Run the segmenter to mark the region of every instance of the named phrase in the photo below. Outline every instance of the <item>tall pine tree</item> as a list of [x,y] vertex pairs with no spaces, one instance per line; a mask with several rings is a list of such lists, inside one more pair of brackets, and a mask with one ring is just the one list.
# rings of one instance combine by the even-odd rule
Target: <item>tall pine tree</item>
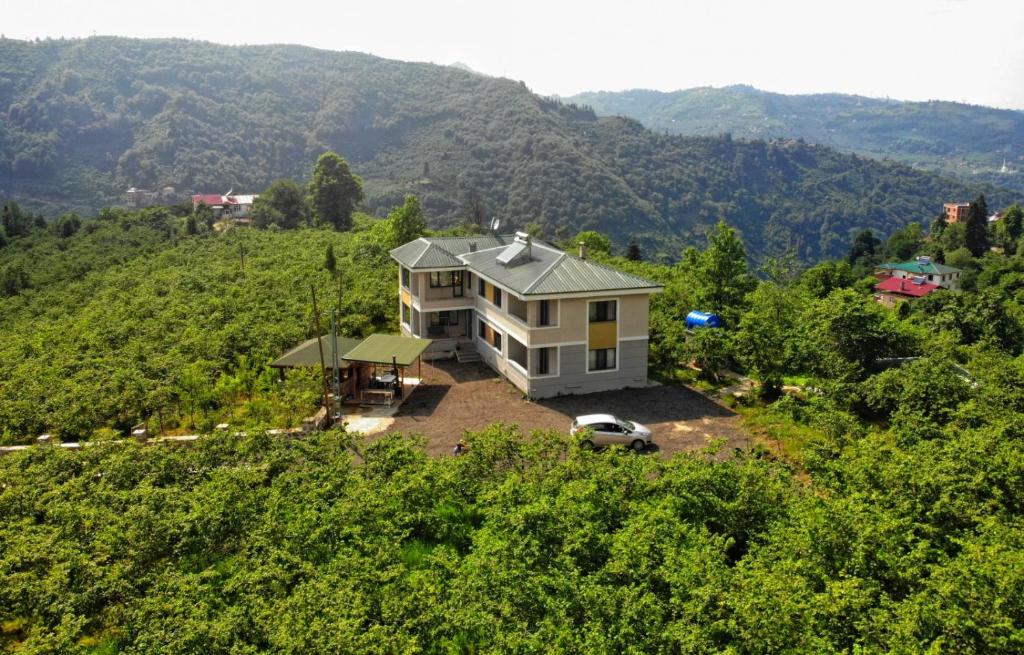
[[987,205],[984,195],[980,195],[975,201],[970,204],[965,225],[965,245],[974,257],[979,257],[985,254],[989,249],[988,224],[987,218],[988,214]]

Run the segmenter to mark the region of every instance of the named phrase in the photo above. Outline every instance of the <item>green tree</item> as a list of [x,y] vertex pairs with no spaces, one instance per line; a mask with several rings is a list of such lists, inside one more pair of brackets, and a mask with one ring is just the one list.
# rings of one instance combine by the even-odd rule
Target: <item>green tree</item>
[[970,250],[966,247],[961,247],[950,252],[945,255],[945,264],[954,267],[963,269],[972,266],[974,262],[974,258]]
[[60,237],[66,239],[71,237],[81,228],[82,224],[81,220],[78,215],[72,212],[63,215],[58,221],[56,225],[56,231]]
[[337,262],[332,244],[328,244],[325,257],[324,268],[329,271],[333,276],[337,271]]
[[216,220],[214,213],[212,208],[204,203],[200,202],[194,209],[193,214],[197,225],[204,225],[208,230],[212,230]]
[[402,207],[397,208],[390,213],[387,219],[390,246],[394,248],[414,240],[425,235],[427,228],[427,223],[418,199],[413,195],[407,195]]
[[196,218],[194,215],[190,214],[186,219],[186,231],[188,235],[196,235],[198,232],[198,228]]
[[889,261],[906,261],[917,254],[923,243],[924,234],[920,224],[915,222],[893,232],[887,241],[884,248],[885,256]]
[[719,378],[719,372],[729,361],[732,353],[727,331],[719,328],[707,328],[695,330],[686,336],[682,351],[685,357],[701,369],[701,376],[716,382]]
[[31,226],[31,218],[22,212],[18,204],[12,200],[3,205],[2,212],[2,226],[5,232],[8,237],[18,237],[27,234]]
[[852,289],[840,289],[824,298],[808,304],[801,315],[800,324],[801,331],[800,346],[805,368],[820,376],[838,382],[851,382],[861,380],[876,360],[882,357],[902,355],[908,351],[908,340],[900,331],[895,318],[871,299]]
[[948,220],[946,212],[944,211],[934,219],[931,225],[930,234],[933,239],[939,239],[948,226]]
[[591,230],[579,232],[571,241],[570,250],[572,250],[581,243],[585,243],[589,253],[599,253],[607,255],[611,254],[612,245],[610,239],[605,235],[599,232]]
[[17,295],[29,287],[29,279],[28,274],[23,266],[20,262],[14,262],[3,267],[0,271],[0,294],[7,297],[12,297]]
[[1016,203],[1007,209],[1001,221],[1004,226],[1007,235],[1010,239],[1015,241],[1019,239],[1024,231],[1024,211],[1019,204]]
[[746,367],[750,375],[761,383],[761,394],[769,398],[777,397],[781,389],[782,380],[791,359],[790,342],[795,331],[795,322],[799,314],[799,307],[790,294],[776,284],[763,281],[750,296],[750,309],[743,314],[733,341],[736,355],[741,364]]
[[805,271],[800,278],[800,284],[813,298],[824,298],[837,289],[851,287],[857,279],[848,261],[825,261]]
[[335,229],[345,231],[351,229],[353,211],[363,199],[362,181],[351,172],[348,163],[336,153],[329,151],[321,155],[314,166],[312,178],[309,184],[309,193],[314,213],[321,224],[325,223],[333,225]]
[[965,225],[965,245],[974,257],[982,257],[989,249],[988,222],[988,212],[987,205],[984,195],[980,195],[975,201],[970,204]]
[[847,256],[847,262],[853,266],[859,265],[866,266],[871,266],[877,263],[877,257],[878,249],[881,244],[879,240],[870,229],[862,229],[856,233],[852,244]]
[[642,258],[641,250],[635,239],[631,237],[627,245],[625,256],[625,258],[631,261],[640,261]]
[[295,229],[308,222],[309,210],[307,200],[302,188],[294,181],[289,179],[277,180],[254,201],[252,212],[253,224],[257,227],[265,228],[272,224],[284,229]]
[[[696,301],[700,310],[713,312],[722,316],[727,326],[735,326],[745,306],[745,298],[757,285],[755,278],[749,273],[745,249],[736,231],[723,221],[708,233],[708,247],[696,257],[694,274],[696,282]],[[684,256],[680,264],[684,269],[689,267],[687,261],[692,259]]]

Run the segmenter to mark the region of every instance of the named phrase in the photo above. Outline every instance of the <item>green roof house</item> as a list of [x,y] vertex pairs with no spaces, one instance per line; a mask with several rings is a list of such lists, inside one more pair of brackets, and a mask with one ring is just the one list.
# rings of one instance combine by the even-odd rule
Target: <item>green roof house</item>
[[399,295],[402,334],[433,338],[433,356],[455,356],[461,361],[481,359],[533,399],[646,385],[647,381],[649,298],[663,290],[659,284],[587,259],[583,246],[578,257],[521,233],[513,235],[485,235],[466,237],[423,237],[392,250],[391,255],[399,264]]
[[916,278],[921,281],[936,285],[951,290],[959,290],[963,271],[957,268],[936,263],[931,261],[930,257],[922,256],[913,261],[882,264],[876,267],[875,275],[880,279],[892,277],[912,280]]

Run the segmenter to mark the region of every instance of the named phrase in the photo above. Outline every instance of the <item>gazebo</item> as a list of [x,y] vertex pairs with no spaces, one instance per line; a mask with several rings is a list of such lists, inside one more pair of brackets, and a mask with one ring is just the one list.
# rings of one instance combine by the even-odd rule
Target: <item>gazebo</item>
[[[421,355],[433,343],[429,339],[383,334],[372,334],[364,340],[337,336],[338,352],[338,368],[341,385],[337,395],[342,402],[385,404],[390,407],[396,398],[400,400],[406,395],[406,370],[414,364],[418,364],[417,377],[421,378],[422,364]],[[322,362],[326,370],[333,373],[334,354],[330,336],[323,336],[311,338],[288,351],[271,363],[271,367],[279,369],[283,378],[285,369],[303,367],[320,367]],[[321,346],[324,352],[321,360]]]
[[[422,354],[431,344],[432,340],[396,335],[372,334],[345,354],[344,361],[361,365],[371,373],[368,379],[369,387],[359,388],[364,401],[367,396],[379,396],[386,399],[389,405],[396,394],[400,400],[405,396],[406,369],[417,363],[417,378],[422,378]],[[380,374],[382,365],[385,372]]]

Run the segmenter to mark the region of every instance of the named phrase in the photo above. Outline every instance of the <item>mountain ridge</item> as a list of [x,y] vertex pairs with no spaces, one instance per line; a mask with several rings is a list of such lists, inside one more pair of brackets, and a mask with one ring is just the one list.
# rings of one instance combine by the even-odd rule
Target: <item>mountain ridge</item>
[[[968,181],[981,181],[1024,191],[1024,110],[997,108],[945,100],[911,101],[837,93],[785,94],[763,91],[747,84],[718,87],[697,87],[668,92],[636,88],[619,92],[589,92],[566,97],[561,100],[590,106],[600,115],[621,115],[635,118],[651,129],[692,136],[727,133],[743,138],[798,138],[875,158],[886,158]],[[1002,172],[1004,160],[1010,172]]]
[[301,46],[222,46],[205,42],[94,37],[82,40],[30,42],[0,40],[0,163],[0,193],[54,214],[71,209],[87,212],[118,200],[124,188],[174,186],[180,194],[235,189],[258,191],[282,176],[305,180],[316,157],[327,149],[339,151],[365,181],[367,210],[380,215],[400,203],[407,192],[418,195],[436,228],[499,214],[510,227],[539,223],[550,237],[566,237],[584,228],[606,232],[620,245],[635,237],[651,258],[674,259],[685,245],[702,242],[706,229],[721,219],[738,226],[755,258],[792,252],[807,262],[842,253],[855,230],[871,227],[883,235],[913,220],[930,221],[947,199],[966,199],[988,192],[995,207],[1008,203],[1011,195],[989,186],[957,183],[888,162],[880,162],[797,141],[734,140],[730,137],[685,137],[659,134],[628,118],[596,116],[591,110],[535,95],[521,82],[469,73],[450,66],[392,61],[364,53],[323,51]]

